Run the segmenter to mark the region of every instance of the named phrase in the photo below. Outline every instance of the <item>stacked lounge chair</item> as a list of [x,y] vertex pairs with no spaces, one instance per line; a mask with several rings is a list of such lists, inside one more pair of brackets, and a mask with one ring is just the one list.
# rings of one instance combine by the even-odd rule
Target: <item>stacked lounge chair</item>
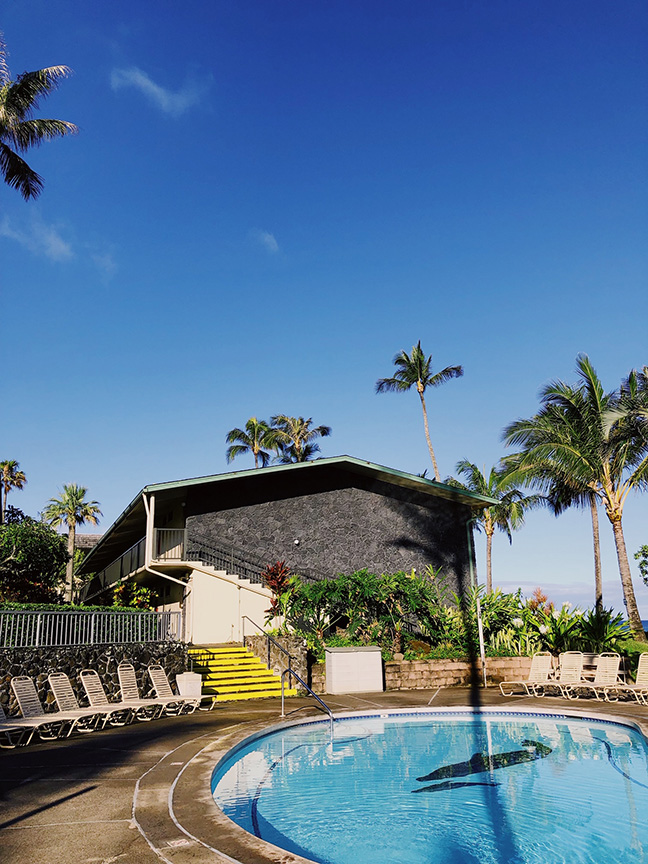
[[22,716],[27,720],[32,721],[40,738],[44,740],[51,740],[62,737],[68,737],[76,728],[81,723],[82,719],[77,712],[65,712],[59,711],[52,713],[46,714],[40,702],[34,682],[29,676],[18,676],[11,679],[11,686],[19,706]]
[[165,672],[162,666],[157,663],[148,667],[148,672],[155,692],[158,699],[166,700],[170,708],[174,702],[178,707],[176,713],[193,713],[200,704],[202,697],[187,697],[174,694]]
[[0,708],[0,747],[10,749],[20,745],[25,745],[30,742],[39,724],[38,721],[21,718],[7,718],[1,705]]
[[537,692],[537,687],[549,681],[552,674],[552,670],[553,656],[548,652],[539,652],[534,654],[532,660],[528,678],[526,681],[505,681],[500,683],[500,690],[503,696],[515,695],[516,691],[522,689],[522,695],[536,696],[534,695],[543,696],[543,692]]

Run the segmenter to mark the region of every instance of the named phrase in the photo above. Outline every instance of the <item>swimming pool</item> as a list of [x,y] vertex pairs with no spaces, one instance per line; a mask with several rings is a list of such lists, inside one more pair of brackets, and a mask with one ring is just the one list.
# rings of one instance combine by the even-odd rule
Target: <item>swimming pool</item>
[[242,744],[217,765],[212,780],[213,799],[233,821],[265,841],[322,864],[564,864],[636,864],[648,856],[648,752],[644,736],[627,724],[553,713],[430,711],[419,710],[336,718],[332,738],[328,721],[304,723],[277,730]]

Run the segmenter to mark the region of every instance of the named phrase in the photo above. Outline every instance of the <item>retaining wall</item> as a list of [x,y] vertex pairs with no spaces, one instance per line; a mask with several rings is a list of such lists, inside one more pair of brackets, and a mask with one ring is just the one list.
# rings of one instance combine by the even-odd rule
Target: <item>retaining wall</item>
[[[302,637],[288,636],[282,636],[276,639],[292,657],[291,668],[308,684],[308,667],[306,642]],[[260,634],[246,636],[246,644],[254,654],[267,664],[268,659],[267,642],[266,637]],[[280,674],[287,667],[288,659],[282,651],[270,642],[270,667],[276,674]]]
[[157,643],[69,647],[65,648],[25,648],[0,650],[0,704],[8,715],[19,714],[18,707],[10,687],[10,678],[24,674],[34,679],[41,702],[47,711],[55,710],[55,702],[47,680],[48,673],[63,672],[68,675],[78,700],[83,705],[87,704],[82,684],[77,678],[82,669],[94,669],[99,673],[110,700],[119,701],[118,664],[123,661],[131,662],[135,668],[140,691],[143,695],[152,688],[146,670],[147,666],[156,663],[162,665],[173,685],[177,674],[188,670],[187,646],[182,643],[166,643]]
[[[470,684],[475,674],[477,683],[482,683],[481,663],[478,659],[476,668],[466,660],[439,659],[392,662],[384,663],[385,690],[405,690],[434,689],[438,687],[466,686]],[[505,680],[526,680],[530,671],[531,657],[486,658],[487,684],[496,685]],[[311,687],[316,694],[326,693],[325,664],[315,664],[311,671]]]

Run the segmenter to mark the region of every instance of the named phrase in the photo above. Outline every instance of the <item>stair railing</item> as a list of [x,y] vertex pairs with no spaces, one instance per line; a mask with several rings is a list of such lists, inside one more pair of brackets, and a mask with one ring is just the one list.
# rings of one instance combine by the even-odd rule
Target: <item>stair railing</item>
[[246,647],[245,620],[249,621],[266,639],[267,651],[267,663],[268,669],[271,669],[271,645],[273,645],[283,653],[287,659],[288,665],[282,672],[282,696],[283,694],[283,674],[289,673],[289,688],[292,683],[292,676],[297,677],[296,673],[292,670],[292,662],[295,658],[276,640],[271,636],[264,632],[263,628],[254,621],[248,615],[242,616],[243,646]]
[[[307,692],[314,697],[318,704],[316,707],[320,708],[329,715],[330,723],[330,727],[331,739],[333,735],[333,729],[334,717],[332,712],[328,705],[309,687],[297,673],[293,672],[292,674]],[[282,710],[281,714],[282,718],[286,718],[285,709],[285,696],[284,692],[285,686],[285,676],[289,671],[287,668],[282,674],[281,678],[282,692]],[[294,711],[289,713],[294,713]],[[294,709],[298,710],[302,709]]]

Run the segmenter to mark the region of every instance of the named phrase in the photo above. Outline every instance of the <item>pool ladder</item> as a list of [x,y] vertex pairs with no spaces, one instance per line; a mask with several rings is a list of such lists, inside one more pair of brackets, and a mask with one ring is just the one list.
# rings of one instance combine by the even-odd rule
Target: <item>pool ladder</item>
[[[281,714],[282,718],[287,716],[285,712],[285,702],[284,698],[285,680],[285,676],[288,675],[295,678],[304,688],[319,704],[316,706],[327,713],[330,719],[330,732],[332,737],[334,718],[332,711],[326,704],[303,680],[293,669],[287,668],[282,673],[281,680],[282,709]],[[294,713],[294,710],[289,713]],[[296,710],[302,710],[299,708]]]

